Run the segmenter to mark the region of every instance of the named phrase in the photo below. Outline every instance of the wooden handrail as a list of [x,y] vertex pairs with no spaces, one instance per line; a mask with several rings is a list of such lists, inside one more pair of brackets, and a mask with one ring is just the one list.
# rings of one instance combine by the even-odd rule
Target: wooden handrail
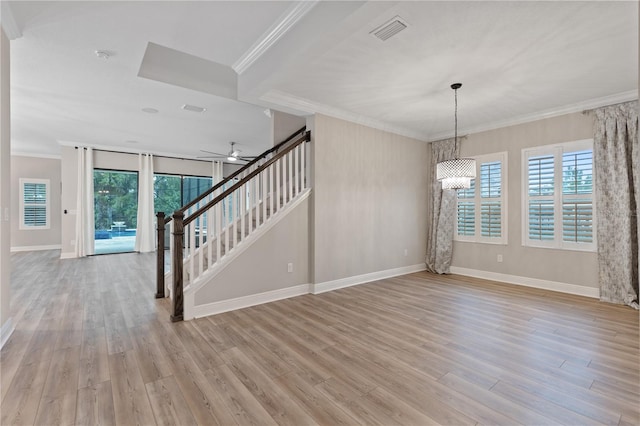
[[184,212],[191,207],[221,187],[227,182],[245,171],[263,158],[275,151],[279,150],[283,146],[292,140],[297,135],[304,132],[306,130],[306,126],[299,129],[277,145],[266,151],[228,177],[200,195],[190,202],[176,211]]
[[[161,217],[158,213],[158,235],[161,235],[160,226],[162,222],[162,233],[166,224],[173,220],[172,232],[173,236],[172,259],[172,305],[171,322],[182,321],[184,317],[184,242],[185,228],[206,212],[247,183],[298,147],[311,139],[310,131],[306,131],[306,127],[303,127],[284,141],[275,146],[221,182],[211,188],[202,195],[173,213],[172,218]],[[232,179],[245,172],[259,161],[275,151],[277,153],[257,167],[229,188],[185,218],[185,212],[208,195],[222,187]],[[161,267],[158,263],[158,275],[162,274],[162,283],[164,295],[164,258]],[[190,250],[194,250],[193,234],[190,234],[192,239],[189,244]],[[193,263],[191,263],[191,280],[193,280]],[[161,283],[159,275],[158,280],[158,295]],[[202,270],[202,253],[200,253],[200,267]],[[292,167],[290,162],[289,167],[289,174]],[[303,133],[299,138],[295,137]],[[218,257],[220,249],[218,245]],[[157,261],[160,262],[160,254]],[[234,235],[234,246],[236,240]]]
[[164,251],[164,244],[165,226],[168,221],[165,220],[165,212],[157,212],[157,239],[158,237],[157,246],[157,290],[155,296],[156,299],[165,297],[165,283],[164,276],[165,278],[164,259],[165,254]]
[[308,142],[310,141],[310,131],[306,131],[302,137],[291,143],[291,145],[273,157],[265,163],[229,188],[208,203],[191,214],[188,218],[184,219],[182,225],[186,226],[196,219],[216,204],[220,202],[254,177],[283,157],[301,143]]

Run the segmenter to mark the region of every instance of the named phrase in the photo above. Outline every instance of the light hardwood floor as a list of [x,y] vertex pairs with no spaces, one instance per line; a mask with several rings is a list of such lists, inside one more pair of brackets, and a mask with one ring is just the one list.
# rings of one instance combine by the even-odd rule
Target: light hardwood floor
[[169,321],[168,300],[154,300],[154,255],[126,254],[60,261],[58,251],[13,254],[12,316],[17,328],[1,352],[1,424],[123,424],[210,425],[214,424],[267,425],[347,424],[548,425],[638,425],[640,404],[638,312],[589,299],[456,276],[440,276],[418,273],[314,296],[309,295],[174,325]]

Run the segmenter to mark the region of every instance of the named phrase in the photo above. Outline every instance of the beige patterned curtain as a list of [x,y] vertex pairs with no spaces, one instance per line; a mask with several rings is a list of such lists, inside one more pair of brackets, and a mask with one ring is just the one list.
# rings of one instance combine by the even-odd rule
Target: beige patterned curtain
[[429,183],[431,191],[431,208],[429,212],[428,223],[427,250],[426,265],[429,272],[441,274],[449,274],[452,257],[456,196],[456,190],[442,190],[442,184],[436,178],[436,166],[439,162],[455,158],[457,157],[456,147],[453,139],[431,142],[431,174]]
[[629,305],[638,309],[638,269],[639,259],[638,242],[639,238],[638,215],[640,200],[640,153],[638,139],[638,101],[601,108],[595,110],[594,161],[596,176],[597,240],[599,269],[600,297],[603,301]]

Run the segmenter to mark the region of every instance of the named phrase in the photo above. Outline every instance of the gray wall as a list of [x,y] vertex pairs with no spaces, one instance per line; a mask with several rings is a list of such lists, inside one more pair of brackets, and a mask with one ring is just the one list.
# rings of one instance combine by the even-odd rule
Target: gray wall
[[[597,253],[526,247],[522,245],[522,190],[521,173],[522,149],[525,148],[593,138],[592,117],[581,113],[575,113],[469,135],[461,144],[461,156],[471,156],[506,151],[508,156],[508,244],[498,245],[463,242],[455,242],[452,266],[538,279],[598,288]],[[497,254],[503,254],[503,263],[497,263]]]
[[294,132],[306,125],[306,118],[293,115],[278,111],[272,110],[272,131],[273,139],[272,144],[274,146],[283,141]]
[[[11,156],[11,163],[11,246],[12,250],[43,247],[60,246],[61,240],[61,160],[59,159],[18,156]],[[50,194],[50,228],[46,230],[20,230],[19,226],[20,222],[19,211],[20,199],[20,191],[19,180],[22,178],[48,179]]]
[[11,141],[10,124],[10,43],[3,30],[0,27],[0,329],[4,331],[10,316],[10,222],[7,216],[10,204],[11,182],[10,165],[11,161],[10,152]]
[[[427,214],[427,178],[429,171],[428,143],[323,115],[315,115],[311,145],[313,164],[312,281],[317,284],[360,275],[424,263],[426,254]],[[408,256],[403,255],[406,248]]]
[[[266,292],[309,283],[308,252],[309,245],[308,232],[309,203],[307,199],[297,206],[285,217],[238,257],[225,269],[210,282],[195,293],[196,306],[219,301]],[[293,272],[287,273],[287,263],[293,263]]]

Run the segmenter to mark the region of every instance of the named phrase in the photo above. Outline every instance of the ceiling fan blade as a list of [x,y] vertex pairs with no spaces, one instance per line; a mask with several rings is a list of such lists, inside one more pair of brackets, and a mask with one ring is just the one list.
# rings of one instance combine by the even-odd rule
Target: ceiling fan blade
[[227,156],[227,154],[218,153],[210,151],[204,150],[199,150],[202,152],[215,155],[218,156]]

